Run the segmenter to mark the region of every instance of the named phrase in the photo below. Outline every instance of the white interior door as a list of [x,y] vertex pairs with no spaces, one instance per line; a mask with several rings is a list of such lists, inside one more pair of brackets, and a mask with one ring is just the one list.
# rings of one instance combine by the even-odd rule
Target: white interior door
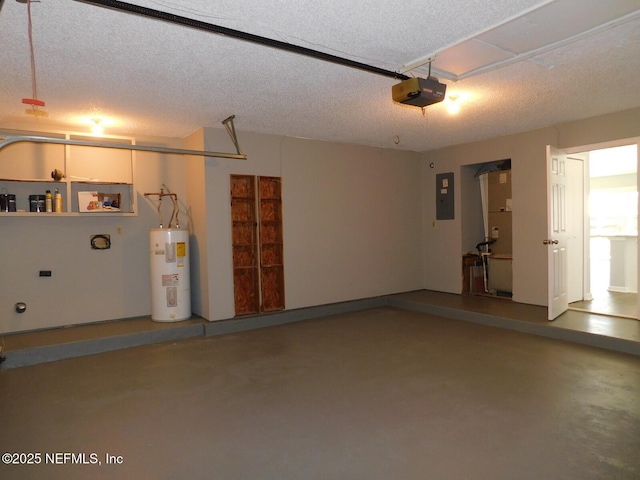
[[568,309],[567,276],[568,261],[567,250],[567,163],[567,154],[551,146],[547,146],[547,203],[548,207],[547,224],[547,238],[542,241],[548,246],[548,319],[552,321]]
[[584,250],[585,236],[585,213],[584,209],[585,203],[585,186],[584,161],[576,155],[569,155],[567,159],[567,240],[568,264],[567,268],[568,276],[568,303],[585,300],[585,254]]

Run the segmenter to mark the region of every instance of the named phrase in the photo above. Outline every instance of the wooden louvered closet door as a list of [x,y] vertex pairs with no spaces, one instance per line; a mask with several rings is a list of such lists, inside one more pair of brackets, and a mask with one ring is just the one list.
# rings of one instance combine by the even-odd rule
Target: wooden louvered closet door
[[249,175],[231,175],[231,202],[234,287],[234,299],[236,316],[284,309],[284,278],[281,177],[257,177]]

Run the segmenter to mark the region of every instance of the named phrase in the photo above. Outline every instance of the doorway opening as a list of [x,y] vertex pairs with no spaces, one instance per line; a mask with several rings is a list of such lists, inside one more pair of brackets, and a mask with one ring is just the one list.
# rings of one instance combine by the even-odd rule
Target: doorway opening
[[512,210],[511,159],[505,159],[479,164],[466,165],[461,168],[462,232],[462,293],[511,299],[513,295],[512,268]]
[[569,308],[573,310],[637,319],[640,308],[638,301],[638,184],[637,180],[638,154],[637,144],[601,148],[595,147],[569,156],[572,166],[570,173],[572,196],[569,205],[575,204],[568,217],[574,219],[569,238],[574,240],[568,251],[573,253],[569,260]]

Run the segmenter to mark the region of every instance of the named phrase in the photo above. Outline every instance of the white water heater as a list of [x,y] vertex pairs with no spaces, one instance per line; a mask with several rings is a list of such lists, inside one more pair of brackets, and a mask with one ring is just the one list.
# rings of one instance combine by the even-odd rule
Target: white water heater
[[188,247],[189,237],[188,230],[176,228],[156,228],[150,230],[151,299],[152,303],[152,320],[162,322],[173,322],[187,319],[191,317],[190,272]]

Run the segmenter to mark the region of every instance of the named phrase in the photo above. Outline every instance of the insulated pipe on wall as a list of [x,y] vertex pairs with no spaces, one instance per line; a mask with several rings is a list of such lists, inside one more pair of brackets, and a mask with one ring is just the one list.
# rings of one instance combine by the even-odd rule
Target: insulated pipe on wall
[[306,56],[379,75],[402,80],[411,78],[404,74],[380,68],[293,44],[232,29],[169,13],[116,0],[74,0],[80,2],[105,7],[163,21],[196,29],[227,36],[254,43]]

